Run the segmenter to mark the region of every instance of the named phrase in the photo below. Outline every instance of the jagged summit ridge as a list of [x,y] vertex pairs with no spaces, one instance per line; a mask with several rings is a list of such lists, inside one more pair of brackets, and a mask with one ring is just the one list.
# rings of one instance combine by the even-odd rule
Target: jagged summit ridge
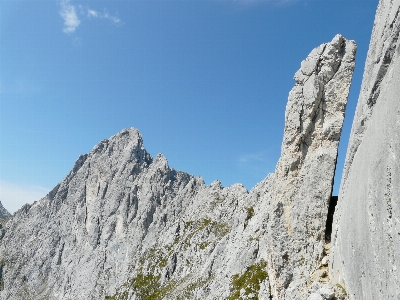
[[[232,274],[240,274],[248,265],[263,266],[259,254],[259,237],[263,232],[259,228],[265,209],[261,209],[257,192],[249,193],[240,183],[224,189],[217,180],[207,187],[202,179],[170,168],[165,157],[160,154],[153,160],[144,149],[140,135],[136,129],[129,129],[97,144],[90,153],[81,156],[65,179],[43,199],[31,206],[27,205],[7,224],[7,233],[0,246],[0,254],[6,258],[2,276],[5,287],[1,294],[2,299],[44,298],[59,299],[98,299],[112,294],[118,299],[127,293],[140,298],[162,291],[164,298],[173,299],[178,295],[204,299],[210,295],[210,289],[217,294],[230,294],[230,283]],[[130,286],[130,282],[143,277],[152,281],[143,289]],[[259,293],[268,295],[268,280],[262,282]],[[195,282],[201,282],[201,289],[192,289]],[[168,292],[173,282],[176,290]],[[22,233],[25,238],[15,238]],[[242,242],[243,234],[247,239]]]

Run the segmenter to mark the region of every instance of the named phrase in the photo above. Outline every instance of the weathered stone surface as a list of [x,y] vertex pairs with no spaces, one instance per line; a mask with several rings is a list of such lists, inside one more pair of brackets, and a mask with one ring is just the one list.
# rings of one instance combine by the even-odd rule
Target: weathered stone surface
[[378,7],[365,67],[363,81],[349,143],[341,185],[338,203],[334,217],[332,240],[332,249],[330,265],[331,275],[334,280],[344,286],[351,299],[400,299],[400,293],[400,170],[399,166],[400,146],[400,68],[399,45],[400,19],[399,15],[400,7],[400,0],[381,0]]
[[[5,229],[4,227],[6,223],[12,216],[4,207],[0,200],[0,240],[5,234]],[[0,281],[1,279],[1,263],[0,265]]]
[[316,293],[312,293],[307,299],[308,300],[324,300],[324,299],[320,294]]
[[120,299],[143,299],[151,296],[155,299],[211,299],[217,297],[229,298],[241,293],[248,298],[259,295],[260,299],[269,297],[269,284],[266,269],[266,248],[263,223],[266,217],[268,203],[260,200],[267,197],[270,181],[269,176],[249,193],[242,185],[238,184],[225,188],[217,181],[206,187],[202,179],[171,169],[163,156],[159,155],[153,160],[143,147],[142,139],[137,129],[126,129],[97,145],[89,154],[81,156],[68,176],[41,201],[22,207],[7,224],[7,232],[0,244],[0,258],[4,263],[0,272],[4,287],[0,299],[103,299],[107,295]]
[[330,289],[324,287],[319,290],[319,294],[325,299],[329,300],[333,299],[335,295],[334,291],[333,291]]
[[6,210],[8,209],[5,209],[0,200],[0,222],[2,222],[6,221],[11,218],[12,215]]
[[337,34],[331,42],[314,49],[303,63],[295,76],[296,84],[291,91],[286,109],[286,119],[281,156],[277,165],[270,194],[271,199],[270,218],[268,225],[268,239],[269,243],[268,266],[273,296],[278,299],[305,299],[306,284],[311,282],[310,276],[316,270],[323,255],[323,248],[325,240],[325,225],[332,188],[337,156],[337,152],[351,80],[355,64],[356,43],[348,40]]

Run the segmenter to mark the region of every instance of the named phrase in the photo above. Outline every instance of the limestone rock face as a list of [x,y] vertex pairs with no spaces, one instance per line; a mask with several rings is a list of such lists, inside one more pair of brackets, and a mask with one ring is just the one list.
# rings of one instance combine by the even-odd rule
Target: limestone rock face
[[[5,234],[5,229],[4,227],[6,223],[12,216],[4,207],[0,200],[0,240]],[[0,263],[0,267],[1,269],[1,265]],[[1,275],[1,271],[0,273]]]
[[268,257],[268,267],[273,296],[279,299],[305,299],[304,294],[311,275],[317,268],[323,256],[325,237],[325,228],[332,188],[337,156],[337,152],[351,80],[355,64],[356,43],[348,40],[337,34],[331,42],[315,48],[301,64],[301,68],[295,75],[296,84],[290,92],[286,112],[286,119],[282,149],[282,153],[276,168],[270,194],[271,199],[270,216],[268,227],[269,252]]
[[5,209],[0,200],[0,222],[2,222],[6,221],[11,218],[12,215],[6,210],[8,209]]
[[378,7],[366,62],[361,92],[359,98],[348,148],[337,207],[335,211],[332,238],[332,251],[330,265],[332,278],[346,289],[351,299],[400,299],[400,293],[400,176],[399,160],[400,154],[400,64],[399,45],[400,19],[399,15],[400,7],[400,0],[381,0]]
[[3,264],[0,268],[0,277],[2,283],[1,299],[103,299],[108,296],[118,299],[211,299],[222,295],[226,298],[252,294],[262,299],[269,299],[269,284],[266,269],[266,245],[261,237],[266,233],[262,221],[266,219],[267,203],[260,200],[268,194],[270,178],[268,177],[249,193],[242,185],[238,184],[223,189],[218,180],[209,186],[205,185],[202,179],[170,168],[164,156],[158,155],[154,160],[144,149],[140,133],[131,127],[100,143],[89,154],[80,156],[69,175],[44,198],[32,205],[24,205],[7,224],[6,233],[1,242],[0,254]]

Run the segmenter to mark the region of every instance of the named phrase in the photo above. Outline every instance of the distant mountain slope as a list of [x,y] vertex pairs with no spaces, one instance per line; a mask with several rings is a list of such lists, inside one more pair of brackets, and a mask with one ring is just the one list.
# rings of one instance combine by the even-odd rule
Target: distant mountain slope
[[[27,205],[20,209],[9,222],[0,249],[5,265],[3,273],[4,287],[2,294],[3,299],[23,299],[29,297],[36,299],[99,299],[109,295],[124,299],[125,295],[135,294],[139,297],[157,295],[173,299],[191,297],[199,298],[206,297],[211,291],[230,295],[229,285],[232,275],[241,273],[250,264],[258,268],[265,268],[259,250],[259,236],[265,232],[259,226],[264,218],[265,209],[259,199],[261,195],[255,191],[249,194],[242,184],[223,189],[218,181],[207,187],[201,178],[195,178],[189,174],[171,169],[162,154],[153,159],[144,149],[140,133],[131,127],[98,144],[89,154],[81,156],[68,176],[43,199],[31,206]],[[263,292],[268,294],[268,282],[266,276],[262,275]]]

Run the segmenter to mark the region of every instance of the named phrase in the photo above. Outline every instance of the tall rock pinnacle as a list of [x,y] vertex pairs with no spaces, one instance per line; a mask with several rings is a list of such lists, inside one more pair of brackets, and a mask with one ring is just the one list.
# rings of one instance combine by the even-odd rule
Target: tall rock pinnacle
[[277,165],[270,195],[271,199],[270,216],[268,224],[268,239],[270,244],[268,266],[273,296],[279,299],[302,299],[300,290],[316,269],[323,254],[325,233],[325,225],[332,188],[337,156],[337,152],[349,90],[355,64],[356,45],[354,41],[347,40],[340,35],[336,35],[331,42],[315,48],[301,64],[301,68],[295,75],[296,84],[290,92],[286,112],[286,118],[281,156]]

